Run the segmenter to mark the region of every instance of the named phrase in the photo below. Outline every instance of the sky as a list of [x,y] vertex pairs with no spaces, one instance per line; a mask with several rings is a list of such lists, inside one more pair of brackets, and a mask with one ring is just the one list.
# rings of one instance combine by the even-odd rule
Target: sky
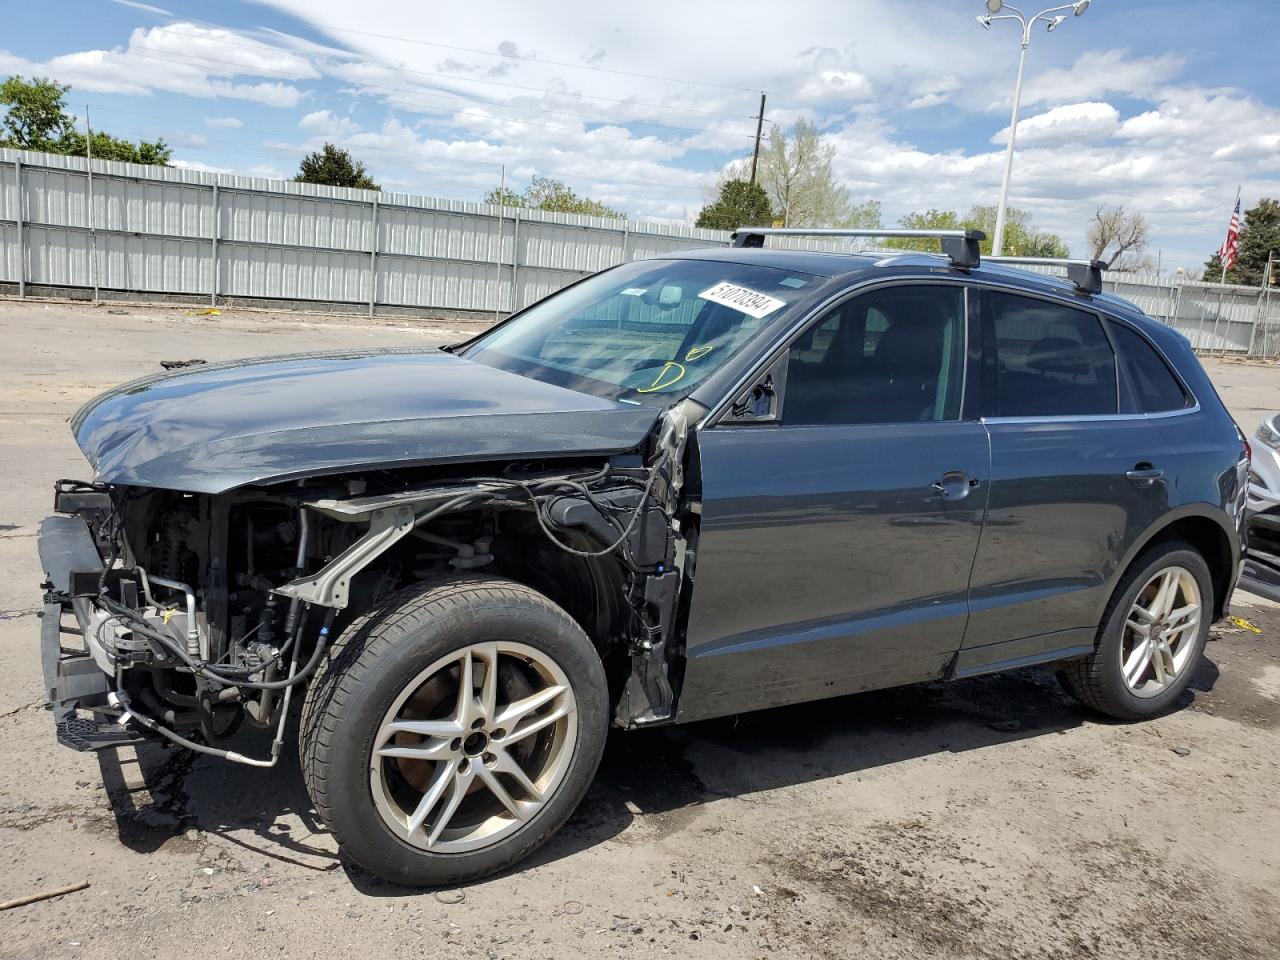
[[[886,227],[911,211],[991,205],[998,199],[1021,34],[1012,20],[979,26],[984,0],[699,0],[657,0],[624,4],[585,0],[434,2],[430,0],[50,0],[9,6],[0,38],[0,74],[42,75],[71,84],[70,110],[116,136],[167,140],[177,166],[277,178],[293,176],[303,155],[329,141],[349,149],[388,191],[478,201],[502,179],[519,190],[536,174],[552,177],[637,219],[692,223],[723,167],[751,151],[761,91],[767,95],[764,133],[811,119],[835,149],[834,172],[854,201],[880,200]],[[1153,229],[1149,252],[1165,269],[1198,269],[1222,241],[1238,186],[1246,209],[1261,196],[1280,197],[1280,77],[1274,1],[1098,0],[1050,33],[1037,23],[1029,46],[1010,202],[1084,256],[1087,225],[1098,206],[1120,204],[1145,214]]]

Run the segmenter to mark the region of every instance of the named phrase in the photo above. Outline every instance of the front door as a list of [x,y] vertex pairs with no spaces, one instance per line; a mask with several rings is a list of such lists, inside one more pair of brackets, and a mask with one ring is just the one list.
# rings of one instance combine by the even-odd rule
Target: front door
[[703,503],[687,639],[687,667],[677,716],[683,721],[939,677],[961,644],[967,618],[967,586],[984,514],[989,464],[987,433],[977,419],[962,419],[966,336],[965,290],[954,283],[886,286],[855,296],[820,317],[790,347],[779,422],[713,426],[698,433]]

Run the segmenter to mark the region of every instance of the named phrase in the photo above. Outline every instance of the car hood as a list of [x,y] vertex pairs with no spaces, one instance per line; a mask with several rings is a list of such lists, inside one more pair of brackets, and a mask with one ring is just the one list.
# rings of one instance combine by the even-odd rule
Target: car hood
[[622,404],[533,380],[432,349],[292,355],[195,366],[121,385],[88,402],[71,421],[76,440],[102,482],[217,494],[244,485],[343,472],[356,467],[389,467],[499,459],[621,453],[638,447],[661,411]]

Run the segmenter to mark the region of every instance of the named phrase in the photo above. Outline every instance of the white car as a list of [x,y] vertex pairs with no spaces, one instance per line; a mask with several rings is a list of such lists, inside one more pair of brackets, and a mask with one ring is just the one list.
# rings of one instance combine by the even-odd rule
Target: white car
[[1247,504],[1248,520],[1248,547],[1240,587],[1245,590],[1280,602],[1280,413],[1265,418],[1259,425],[1253,437]]

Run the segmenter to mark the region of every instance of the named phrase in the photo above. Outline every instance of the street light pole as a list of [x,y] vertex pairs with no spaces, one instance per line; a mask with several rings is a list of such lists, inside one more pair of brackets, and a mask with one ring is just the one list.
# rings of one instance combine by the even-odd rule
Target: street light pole
[[[1090,0],[1080,0],[1046,9],[1029,18],[1016,8],[1005,4],[1000,0],[987,0],[988,15],[976,18],[984,29],[989,29],[992,22],[999,20],[1018,20],[1022,30],[1019,60],[1011,116],[1009,136],[993,241],[992,256],[1000,256],[1003,252],[1008,198],[1015,148],[1017,126],[1024,72],[1026,53],[1031,40],[1031,30],[1035,23],[1042,21],[1046,23],[1047,31],[1052,32],[1066,19],[1065,15],[1049,16],[1070,8],[1078,18],[1090,6]],[[1009,10],[1009,14],[1000,14],[1004,10]]]
[[1026,54],[1030,42],[1029,30],[1024,29],[1024,37],[1021,45],[1010,125],[1010,130],[994,234],[992,256],[1002,255],[1007,211],[1008,197],[1015,149],[1016,133]]

